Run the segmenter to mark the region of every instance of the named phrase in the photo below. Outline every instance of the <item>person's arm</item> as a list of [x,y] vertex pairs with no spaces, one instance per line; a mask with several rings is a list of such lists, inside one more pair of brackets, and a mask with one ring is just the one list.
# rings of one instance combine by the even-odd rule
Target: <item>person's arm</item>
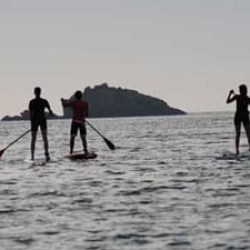
[[72,105],[72,101],[71,100],[67,100],[62,98],[61,99],[62,106],[67,107]]
[[55,116],[55,115],[52,110],[51,111],[50,105],[48,101],[46,101],[46,107],[49,111],[49,115],[51,116]]
[[33,117],[32,103],[30,100],[29,105],[30,119],[31,121]]
[[236,96],[234,92],[234,90],[230,90],[230,91],[227,98],[226,102],[227,104],[233,102],[235,99],[236,101]]

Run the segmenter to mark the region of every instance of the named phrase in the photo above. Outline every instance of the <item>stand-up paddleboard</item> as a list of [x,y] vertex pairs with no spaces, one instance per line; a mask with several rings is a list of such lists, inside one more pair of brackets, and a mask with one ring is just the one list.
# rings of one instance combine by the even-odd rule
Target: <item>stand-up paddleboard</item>
[[216,157],[217,160],[239,160],[243,159],[246,160],[250,160],[250,151],[242,152],[237,155],[233,152],[228,151],[226,152],[225,152],[221,155],[223,156]]
[[95,159],[97,156],[97,154],[93,152],[86,153],[80,152],[77,152],[70,154],[65,157],[68,158],[71,160],[80,160]]

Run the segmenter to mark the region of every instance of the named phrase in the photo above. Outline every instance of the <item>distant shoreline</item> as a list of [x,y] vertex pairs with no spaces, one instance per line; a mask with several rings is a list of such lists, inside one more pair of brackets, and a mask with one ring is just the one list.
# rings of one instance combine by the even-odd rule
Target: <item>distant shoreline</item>
[[[89,117],[98,118],[132,117],[155,116],[183,115],[187,114],[186,112],[168,105],[168,103],[161,99],[140,93],[137,91],[129,89],[124,89],[120,87],[110,87],[107,83],[103,83],[99,85],[95,85],[92,89],[91,87],[86,87],[83,91],[83,99],[89,103]],[[29,120],[29,110],[25,110],[19,114],[21,115],[9,116],[4,116],[1,121],[12,121]],[[64,107],[62,116],[49,117],[49,119],[64,119],[71,118],[72,114],[71,109],[67,107]],[[64,99],[74,99],[74,94],[71,96]]]
[[[184,116],[188,114],[196,114],[194,113],[186,113],[184,114],[179,114],[161,115],[148,115],[136,116],[138,115],[130,116],[117,116],[113,117],[109,116],[105,117],[87,117],[87,119],[109,119],[132,118],[141,118],[146,117],[144,118],[151,117],[167,117],[180,116]],[[5,121],[9,122],[12,121],[28,121],[31,119],[28,119],[20,117],[16,118],[16,116],[12,117],[13,116],[4,116],[0,121],[4,122]],[[71,118],[70,117],[58,116],[55,118],[51,117],[46,119],[50,120],[71,120]],[[210,113],[208,112],[203,112],[206,113]]]

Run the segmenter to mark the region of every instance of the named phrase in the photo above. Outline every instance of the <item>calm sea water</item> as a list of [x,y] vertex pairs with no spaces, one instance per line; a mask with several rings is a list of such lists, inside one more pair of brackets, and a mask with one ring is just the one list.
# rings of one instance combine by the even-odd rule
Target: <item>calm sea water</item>
[[[63,157],[68,153],[69,147],[68,136],[70,121],[49,121],[49,138],[52,161],[46,165],[29,163],[29,154],[30,134],[25,137],[6,151],[0,161],[0,250],[28,249],[37,250],[51,249],[70,250],[80,249],[97,250],[140,250],[184,249],[219,250],[250,249],[250,163],[248,159],[233,160],[219,159],[226,150],[234,151],[233,113],[207,113],[183,116],[110,119],[91,119],[91,123],[116,145],[117,150],[112,152],[98,135],[90,130],[88,135],[90,148],[98,153],[98,158],[94,160],[73,162]],[[0,122],[1,149],[29,128],[29,122]],[[41,136],[37,143],[37,157],[43,160],[43,152]],[[248,150],[245,136],[243,133],[241,152]],[[81,149],[79,138],[75,149]]]

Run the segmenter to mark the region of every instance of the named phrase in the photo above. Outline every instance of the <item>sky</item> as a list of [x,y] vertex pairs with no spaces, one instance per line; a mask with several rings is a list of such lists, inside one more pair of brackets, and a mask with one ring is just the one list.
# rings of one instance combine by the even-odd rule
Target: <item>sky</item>
[[244,0],[62,0],[0,0],[0,117],[18,114],[28,107],[29,100],[33,98],[33,88],[39,85],[42,89],[42,96],[49,101],[53,110],[58,114],[63,114],[60,102],[61,97],[67,98],[76,90],[103,83],[107,83],[111,86],[137,90],[142,93],[162,99],[171,106],[179,108],[187,112],[220,111],[236,109],[234,105],[226,105],[225,100],[230,89],[238,90],[238,84],[245,83],[250,89],[250,0]]

